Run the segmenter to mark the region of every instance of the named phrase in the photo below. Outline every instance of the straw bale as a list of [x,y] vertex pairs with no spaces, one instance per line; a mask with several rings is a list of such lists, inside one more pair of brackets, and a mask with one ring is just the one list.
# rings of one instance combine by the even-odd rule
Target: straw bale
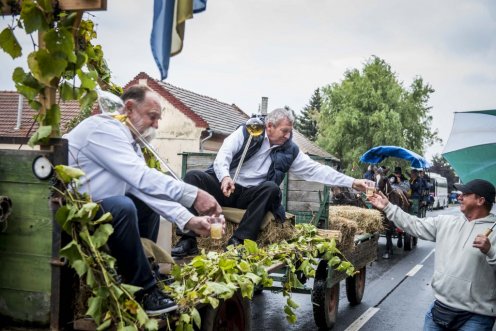
[[358,228],[356,222],[340,216],[335,216],[329,224],[329,230],[339,230],[342,235],[342,240],[336,245],[342,252],[352,250],[354,246],[354,237],[357,232]]
[[[296,232],[295,227],[288,221],[281,223],[272,221],[267,224],[267,226],[261,231],[256,243],[261,247],[293,238]],[[213,240],[208,237],[197,237],[199,250],[204,249],[207,251],[223,251],[229,240],[239,225],[231,222],[226,222],[226,231],[221,240]],[[176,235],[174,228],[172,238],[173,245],[175,245],[180,238]]]
[[381,213],[377,210],[373,209],[363,208],[352,206],[332,206],[332,204],[329,208],[329,223],[333,223],[336,217],[342,217],[355,222],[357,225],[357,234],[383,232],[383,217]]

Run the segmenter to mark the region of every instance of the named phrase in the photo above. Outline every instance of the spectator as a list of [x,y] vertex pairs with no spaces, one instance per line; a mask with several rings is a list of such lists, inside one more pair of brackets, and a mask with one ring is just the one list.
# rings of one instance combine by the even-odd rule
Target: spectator
[[495,199],[495,188],[493,184],[481,179],[475,179],[465,185],[455,184],[456,188],[462,192],[458,198],[462,215],[441,215],[422,219],[404,212],[397,206],[392,204],[383,193],[375,194],[368,199],[374,207],[385,212],[387,218],[406,231],[419,238],[435,242],[435,269],[431,284],[434,291],[435,300],[425,315],[424,330],[469,330],[492,331],[496,318],[496,236],[486,235],[486,230],[496,223],[496,216],[490,212]]

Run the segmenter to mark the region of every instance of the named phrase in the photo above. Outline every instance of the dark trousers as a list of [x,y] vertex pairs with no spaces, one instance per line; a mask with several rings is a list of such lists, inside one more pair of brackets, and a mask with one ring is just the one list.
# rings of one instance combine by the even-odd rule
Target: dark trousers
[[99,218],[105,212],[110,212],[113,218],[112,223],[114,231],[109,238],[108,245],[110,249],[112,256],[116,258],[117,264],[117,271],[122,276],[125,283],[141,287],[147,289],[156,284],[152,269],[141,244],[140,237],[147,238],[155,242],[157,240],[161,217],[140,200],[133,196],[117,196],[108,198],[102,200],[100,210],[95,217]]
[[[243,209],[247,210],[233,236],[241,240],[247,239],[256,240],[265,215],[268,211],[272,211],[276,205],[280,204],[281,194],[280,188],[274,182],[268,181],[264,182],[257,186],[247,188],[235,183],[235,191],[227,198],[221,191],[220,183],[215,176],[202,171],[194,170],[187,173],[184,179],[185,182],[204,190],[211,194],[218,202],[222,206]],[[179,230],[176,234],[192,238],[196,236],[190,232],[183,235]],[[195,210],[191,210],[192,213],[197,214]]]

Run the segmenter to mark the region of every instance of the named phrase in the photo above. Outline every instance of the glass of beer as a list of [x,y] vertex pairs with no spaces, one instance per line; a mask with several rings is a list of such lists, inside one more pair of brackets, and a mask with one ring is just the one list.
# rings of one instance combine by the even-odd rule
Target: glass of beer
[[373,196],[376,189],[376,187],[375,182],[369,181],[367,183],[366,191],[366,195],[367,197],[371,197]]
[[211,238],[217,240],[222,238],[224,216],[223,215],[219,215],[218,217],[213,216],[209,218],[210,226],[210,232]]

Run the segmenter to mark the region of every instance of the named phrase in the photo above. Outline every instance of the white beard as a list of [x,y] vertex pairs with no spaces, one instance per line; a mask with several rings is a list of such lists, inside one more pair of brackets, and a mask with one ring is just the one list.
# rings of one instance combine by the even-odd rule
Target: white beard
[[[151,127],[150,127],[144,131],[141,135],[141,136],[145,141],[149,143],[156,137],[157,133],[155,128]],[[137,140],[138,143],[142,148],[145,147],[143,143],[138,139]]]

